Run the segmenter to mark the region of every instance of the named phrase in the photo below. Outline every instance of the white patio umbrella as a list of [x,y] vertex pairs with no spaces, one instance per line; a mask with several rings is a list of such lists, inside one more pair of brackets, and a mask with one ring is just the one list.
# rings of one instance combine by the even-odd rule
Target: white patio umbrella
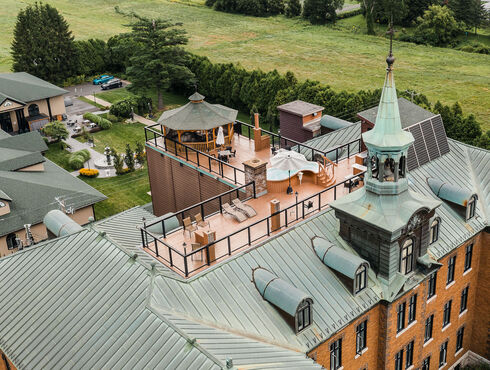
[[292,171],[297,171],[302,169],[308,166],[308,162],[302,154],[296,152],[284,150],[280,150],[275,156],[271,158],[271,167],[281,170],[288,170],[289,185],[287,191],[288,194],[293,192],[292,191],[290,173]]
[[216,139],[216,145],[217,147],[221,146],[225,144],[225,140],[224,135],[223,128],[220,126],[218,130],[218,133]]

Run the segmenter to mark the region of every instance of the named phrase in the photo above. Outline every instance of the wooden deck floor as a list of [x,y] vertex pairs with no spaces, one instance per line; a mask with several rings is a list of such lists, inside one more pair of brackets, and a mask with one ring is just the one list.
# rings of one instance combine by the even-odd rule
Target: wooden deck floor
[[[327,207],[330,202],[348,193],[349,189],[342,185],[324,192],[319,195],[313,196],[325,190],[322,186],[304,180],[301,185],[295,185],[292,194],[280,193],[268,193],[256,199],[251,199],[245,202],[256,210],[257,215],[242,222],[238,222],[230,215],[218,213],[206,218],[210,225],[198,229],[215,231],[217,242],[212,246],[210,266],[230,256],[264,240],[268,237],[301,220],[308,217]],[[186,270],[185,263],[190,276],[207,267],[207,251],[186,258],[174,251],[177,250],[184,255],[192,252],[191,243],[195,243],[195,236],[181,230],[177,230],[161,240],[175,250],[173,251],[157,241],[158,249],[158,258],[156,254],[155,243],[150,243],[148,251],[164,263],[176,267],[182,275]],[[243,168],[242,162],[257,157],[268,162],[271,156],[270,150],[254,152],[253,141],[245,137],[236,135],[234,146],[237,150],[236,158],[231,158],[230,163],[238,168]],[[336,184],[342,183],[346,177],[353,174],[354,156],[339,162],[335,170]],[[281,210],[291,207],[287,212],[282,212],[280,216],[280,229],[274,231],[270,220],[263,220],[271,215],[270,208],[270,202],[274,199],[279,201]],[[308,209],[303,207],[303,203],[296,206],[296,196],[294,192],[298,192],[298,201],[307,204],[311,201],[313,206]],[[214,253],[216,260],[212,257]]]

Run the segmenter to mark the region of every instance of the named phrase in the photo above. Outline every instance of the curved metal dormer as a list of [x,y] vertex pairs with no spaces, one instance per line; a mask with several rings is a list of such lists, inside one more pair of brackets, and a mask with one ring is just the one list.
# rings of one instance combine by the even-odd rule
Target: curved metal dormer
[[295,331],[298,333],[313,323],[311,305],[314,303],[310,295],[302,291],[291,284],[280,278],[264,268],[259,267],[253,270],[253,281],[260,295],[267,301],[295,319]]

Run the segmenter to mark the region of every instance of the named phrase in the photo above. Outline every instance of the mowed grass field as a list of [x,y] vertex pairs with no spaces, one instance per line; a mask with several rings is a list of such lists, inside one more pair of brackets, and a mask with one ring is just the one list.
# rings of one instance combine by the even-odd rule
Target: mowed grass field
[[[126,11],[131,10],[149,16],[169,18],[176,22],[182,22],[189,35],[188,50],[201,55],[205,55],[215,62],[230,62],[239,63],[247,69],[258,68],[267,71],[275,68],[282,72],[293,71],[299,79],[311,79],[318,80],[338,90],[356,91],[381,87],[384,79],[385,58],[388,50],[388,41],[383,38],[350,32],[343,27],[313,26],[299,19],[288,19],[284,17],[258,18],[216,12],[204,6],[201,0],[183,0],[179,2],[163,0],[84,0],[82,8],[79,2],[67,0],[52,0],[47,2],[58,8],[69,22],[75,37],[79,39],[98,38],[106,39],[112,35],[126,30],[123,26],[129,20],[112,11],[115,5]],[[490,56],[463,52],[444,48],[439,48],[395,42],[394,51],[397,61],[394,65],[398,90],[413,89],[428,96],[431,101],[440,100],[447,104],[460,101],[466,113],[474,113],[486,129],[490,129]],[[19,2],[15,0],[0,0],[0,25],[3,36],[0,40],[0,71],[8,71],[10,67],[9,51],[15,17],[19,9],[35,0]]]

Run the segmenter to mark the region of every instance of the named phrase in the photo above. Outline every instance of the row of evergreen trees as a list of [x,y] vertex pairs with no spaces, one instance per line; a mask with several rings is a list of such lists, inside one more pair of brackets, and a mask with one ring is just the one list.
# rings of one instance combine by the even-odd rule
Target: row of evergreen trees
[[[165,20],[158,19],[152,20],[132,14],[131,32],[114,36],[106,42],[99,40],[91,40],[84,42],[74,42],[63,18],[50,5],[44,5],[42,10],[37,4],[28,7],[20,13],[18,23],[25,27],[25,34],[16,29],[12,50],[14,58],[14,69],[18,71],[24,70],[37,76],[55,82],[75,76],[82,69],[83,73],[98,72],[125,73],[131,81],[136,92],[150,90],[159,92],[159,101],[162,97],[161,90],[168,88],[180,93],[189,93],[195,81],[199,81],[199,89],[208,99],[247,112],[252,111],[260,113],[263,121],[273,125],[278,125],[277,106],[298,99],[310,102],[325,107],[325,113],[351,121],[356,120],[356,113],[376,105],[380,97],[380,90],[364,91],[353,93],[342,91],[338,92],[316,81],[298,81],[292,72],[281,74],[276,71],[266,72],[258,70],[248,71],[237,65],[212,63],[208,58],[189,54],[179,46],[187,42],[183,32],[174,30],[175,25]],[[424,95],[415,95],[414,102],[428,109],[432,109],[443,116],[447,132],[450,137],[467,143],[486,147],[490,146],[489,134],[482,135],[480,126],[472,115],[464,116],[458,103],[451,107],[437,103],[433,108]],[[58,30],[59,34],[49,34],[50,42],[59,41],[57,45],[48,45],[45,49],[47,53],[53,52],[58,58],[56,63],[22,64],[22,59],[29,59],[29,51],[17,46],[30,43],[35,38],[41,46],[44,38],[43,30],[35,22],[30,29],[22,18],[33,9],[48,13],[52,19],[58,19],[59,25],[52,25],[52,28]],[[77,60],[74,68],[60,71],[59,61],[68,61],[76,49],[83,50],[84,58]],[[159,73],[154,73],[152,68],[156,68]],[[68,56],[64,55],[63,50],[67,50]],[[68,43],[70,47],[63,48]]]

